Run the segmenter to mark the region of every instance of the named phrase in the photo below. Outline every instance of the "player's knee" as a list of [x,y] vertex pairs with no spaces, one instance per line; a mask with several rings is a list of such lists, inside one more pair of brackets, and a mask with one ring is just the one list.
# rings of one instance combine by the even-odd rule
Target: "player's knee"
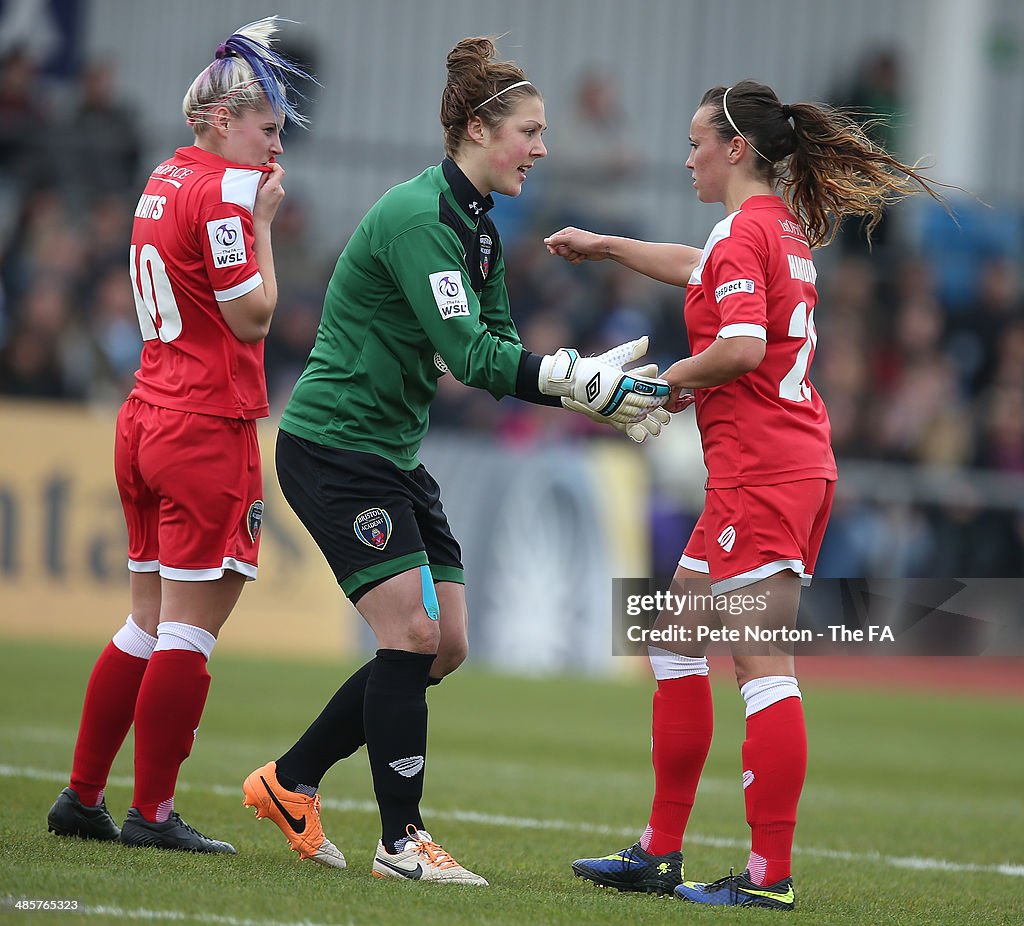
[[440,641],[440,633],[436,622],[429,620],[421,613],[406,624],[404,635],[404,648],[411,652],[426,653],[438,653]]
[[771,673],[771,668],[763,664],[764,660],[753,659],[734,656],[734,672],[737,685],[740,689],[748,682],[753,679],[767,675]]
[[795,671],[792,657],[750,656],[742,657],[734,655],[734,668],[737,686],[741,689],[751,681],[768,677],[795,677]]
[[469,649],[468,640],[463,636],[455,640],[441,640],[437,656],[431,673],[437,677],[443,677],[455,671],[467,658]]

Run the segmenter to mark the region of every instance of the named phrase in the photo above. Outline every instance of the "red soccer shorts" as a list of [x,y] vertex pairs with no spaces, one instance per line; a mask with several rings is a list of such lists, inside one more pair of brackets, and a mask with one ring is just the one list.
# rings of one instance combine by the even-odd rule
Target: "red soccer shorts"
[[226,569],[238,572],[250,579],[256,578],[263,509],[261,464],[255,422],[166,409],[129,397],[118,414],[115,443],[115,474],[127,525],[129,569],[135,572],[159,572],[162,577],[186,581],[206,581],[220,578]]
[[809,586],[832,506],[835,482],[822,479],[807,479],[783,484],[707,490],[704,509],[679,560],[679,566],[710,575],[712,594],[725,594],[788,569],[800,576],[804,585]]

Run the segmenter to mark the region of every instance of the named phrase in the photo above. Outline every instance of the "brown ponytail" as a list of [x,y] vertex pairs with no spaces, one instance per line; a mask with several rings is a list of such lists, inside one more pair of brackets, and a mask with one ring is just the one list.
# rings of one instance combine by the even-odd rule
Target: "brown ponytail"
[[[699,105],[713,107],[711,122],[722,141],[741,134],[754,150],[756,167],[770,183],[779,185],[783,197],[803,225],[811,247],[828,245],[835,237],[840,219],[846,216],[865,216],[867,239],[880,220],[886,207],[920,191],[946,205],[936,188],[948,185],[924,179],[917,166],[902,163],[868,137],[863,126],[843,111],[812,103],[782,104],[771,88],[747,79],[730,88],[715,87],[705,93]],[[721,103],[728,88],[728,117]]]

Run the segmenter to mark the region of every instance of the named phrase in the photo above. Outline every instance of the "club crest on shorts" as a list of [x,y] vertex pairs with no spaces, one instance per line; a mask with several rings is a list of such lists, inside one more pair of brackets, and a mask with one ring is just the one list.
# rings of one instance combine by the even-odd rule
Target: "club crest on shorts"
[[479,238],[480,252],[480,268],[482,277],[486,280],[489,272],[490,264],[490,258],[493,244],[490,236],[486,234],[481,234]]
[[378,507],[363,510],[354,520],[353,527],[356,535],[361,542],[370,547],[377,550],[383,550],[390,539],[392,531],[392,521],[386,510]]
[[249,508],[246,519],[247,527],[251,542],[255,543],[261,529],[264,510],[264,502],[261,500],[255,500]]

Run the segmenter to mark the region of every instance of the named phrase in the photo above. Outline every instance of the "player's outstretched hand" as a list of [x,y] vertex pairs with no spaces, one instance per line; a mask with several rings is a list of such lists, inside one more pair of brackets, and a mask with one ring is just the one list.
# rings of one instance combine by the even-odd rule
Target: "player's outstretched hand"
[[666,404],[670,396],[670,387],[664,380],[624,371],[623,366],[645,355],[649,339],[645,336],[616,347],[598,357],[581,357],[576,349],[564,348],[542,358],[538,385],[542,393],[575,401],[597,415],[625,425],[639,424],[652,412]]
[[572,227],[566,227],[545,238],[544,242],[550,254],[563,258],[571,264],[576,265],[586,260],[604,260],[607,256],[607,248],[603,236],[585,230]]

